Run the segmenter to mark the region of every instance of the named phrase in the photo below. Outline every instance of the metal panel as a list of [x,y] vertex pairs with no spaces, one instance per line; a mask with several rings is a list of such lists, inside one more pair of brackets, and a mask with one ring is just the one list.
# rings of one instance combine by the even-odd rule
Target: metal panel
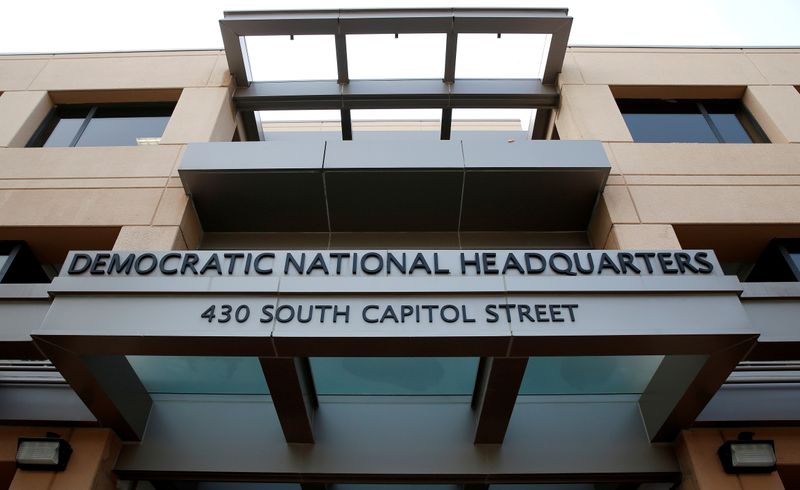
[[694,426],[727,425],[734,425],[743,426],[760,425],[780,426],[800,424],[800,390],[796,383],[787,384],[771,384],[723,385],[716,393],[694,422]]
[[322,175],[324,142],[300,144],[289,142],[246,142],[242,143],[211,143],[189,146],[178,170],[187,193],[191,195],[204,231],[227,231],[231,230],[250,231],[328,231]]
[[555,88],[535,79],[462,79],[449,84],[439,79],[406,79],[402,80],[352,80],[347,84],[341,85],[332,80],[290,81],[286,82],[272,81],[253,82],[247,87],[238,87],[233,98],[239,111],[362,108],[405,108],[412,107],[435,108],[555,108],[559,100],[559,93]]
[[399,141],[328,142],[325,158],[325,180],[331,228],[332,232],[364,231],[457,231],[463,170],[460,142],[420,141],[412,145]]
[[314,443],[314,438],[311,424],[318,404],[307,358],[291,358],[261,357],[260,361],[286,441],[290,443]]
[[[258,398],[157,396],[146,438],[140,444],[124,446],[114,470],[123,478],[146,478],[168,475],[203,479],[297,481],[310,482],[421,482],[430,481],[510,483],[524,481],[623,481],[633,475],[641,481],[675,480],[680,472],[671,446],[650,444],[643,430],[635,399],[619,397],[527,397],[515,407],[504,446],[476,446],[473,442],[474,421],[469,401],[447,400],[426,401],[415,398],[392,397],[392,401],[348,397],[321,401],[315,422],[315,446],[286,446],[271,402]],[[614,442],[614,451],[608,451],[609,440]]]
[[800,331],[797,327],[797,320],[800,315],[800,283],[745,283],[742,298],[742,304],[756,329],[761,333],[757,344],[749,356],[748,360],[767,360],[800,359]]
[[97,421],[87,407],[70,387],[65,384],[33,385],[28,384],[16,385],[8,385],[0,387],[0,421],[4,424],[29,425],[68,423],[78,425],[97,425]]
[[290,140],[260,143],[219,143],[191,144],[178,168],[187,191],[191,195],[205,231],[297,232],[526,231],[585,231],[610,167],[601,145],[596,142],[556,141],[507,141],[496,134],[459,141],[363,139],[351,142],[310,140]]
[[0,358],[7,359],[44,359],[42,353],[37,349],[29,333],[39,327],[47,312],[50,305],[50,298],[47,292],[47,284],[2,284],[0,288],[0,308],[2,312],[0,316]]
[[528,361],[527,357],[521,358],[490,358],[484,361],[481,371],[481,377],[476,384],[476,391],[473,402],[473,406],[476,410],[476,421],[475,444],[502,444],[517,398]]

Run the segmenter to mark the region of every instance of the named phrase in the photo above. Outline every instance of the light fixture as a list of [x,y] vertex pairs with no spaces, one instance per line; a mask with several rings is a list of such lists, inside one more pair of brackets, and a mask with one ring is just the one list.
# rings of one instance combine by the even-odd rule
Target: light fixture
[[754,432],[741,432],[736,440],[726,441],[717,451],[724,469],[727,474],[750,473],[768,473],[777,470],[777,461],[773,440],[753,440]]
[[71,455],[72,449],[68,442],[62,439],[59,434],[48,432],[45,437],[32,438],[34,437],[24,437],[18,438],[18,444],[16,456],[16,467],[25,470],[62,471],[65,469]]

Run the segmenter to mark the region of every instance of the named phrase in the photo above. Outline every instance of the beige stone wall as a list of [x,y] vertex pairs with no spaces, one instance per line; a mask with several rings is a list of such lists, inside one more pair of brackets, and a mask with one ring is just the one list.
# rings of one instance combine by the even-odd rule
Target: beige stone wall
[[[738,227],[739,235],[728,242],[733,248],[737,239],[745,239],[757,224],[780,224],[789,236],[800,236],[800,117],[800,93],[795,87],[800,84],[800,49],[690,49],[658,48],[569,48],[559,82],[563,100],[555,118],[560,139],[598,139],[603,141],[612,166],[611,176],[592,223],[590,234],[594,246],[611,248],[641,246],[678,247],[681,238],[695,246],[704,244],[703,233],[707,233],[710,244],[717,226]],[[656,144],[634,143],[615,102],[615,95],[629,97],[698,98],[740,98],[770,139],[771,144]],[[692,229],[691,239],[683,232]]]
[[[235,127],[235,112],[231,101],[232,85],[224,53],[220,51],[113,53],[62,55],[0,56],[0,234],[5,239],[22,239],[34,244],[34,250],[51,261],[58,258],[53,243],[75,243],[71,233],[83,234],[95,227],[108,237],[108,230],[119,230],[116,239],[104,245],[121,249],[150,249],[194,248],[199,244],[201,231],[194,211],[177,174],[177,166],[187,143],[209,141],[231,141]],[[159,146],[76,148],[24,148],[27,143],[55,104],[174,101],[176,106]]]

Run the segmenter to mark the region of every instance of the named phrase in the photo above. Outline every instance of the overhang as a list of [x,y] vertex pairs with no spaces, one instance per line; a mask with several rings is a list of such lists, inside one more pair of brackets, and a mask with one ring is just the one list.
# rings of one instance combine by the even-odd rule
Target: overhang
[[431,140],[291,141],[190,144],[178,168],[186,193],[190,195],[205,232],[304,232],[529,231],[542,232],[585,231],[611,168],[601,144],[594,141],[542,141],[478,138],[446,141]]

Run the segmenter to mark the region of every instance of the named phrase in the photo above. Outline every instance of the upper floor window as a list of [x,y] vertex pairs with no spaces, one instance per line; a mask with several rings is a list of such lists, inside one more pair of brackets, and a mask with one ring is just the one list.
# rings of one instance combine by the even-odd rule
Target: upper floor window
[[31,140],[28,146],[37,147],[77,147],[100,146],[130,146],[158,144],[174,108],[174,104],[152,104],[68,105],[56,106]]
[[796,282],[800,281],[800,239],[774,239],[769,244],[759,258],[747,278],[747,282]]
[[635,142],[666,143],[674,142],[695,143],[766,143],[767,139],[750,114],[738,100],[685,100],[663,99],[618,99],[617,103],[630,132]]

